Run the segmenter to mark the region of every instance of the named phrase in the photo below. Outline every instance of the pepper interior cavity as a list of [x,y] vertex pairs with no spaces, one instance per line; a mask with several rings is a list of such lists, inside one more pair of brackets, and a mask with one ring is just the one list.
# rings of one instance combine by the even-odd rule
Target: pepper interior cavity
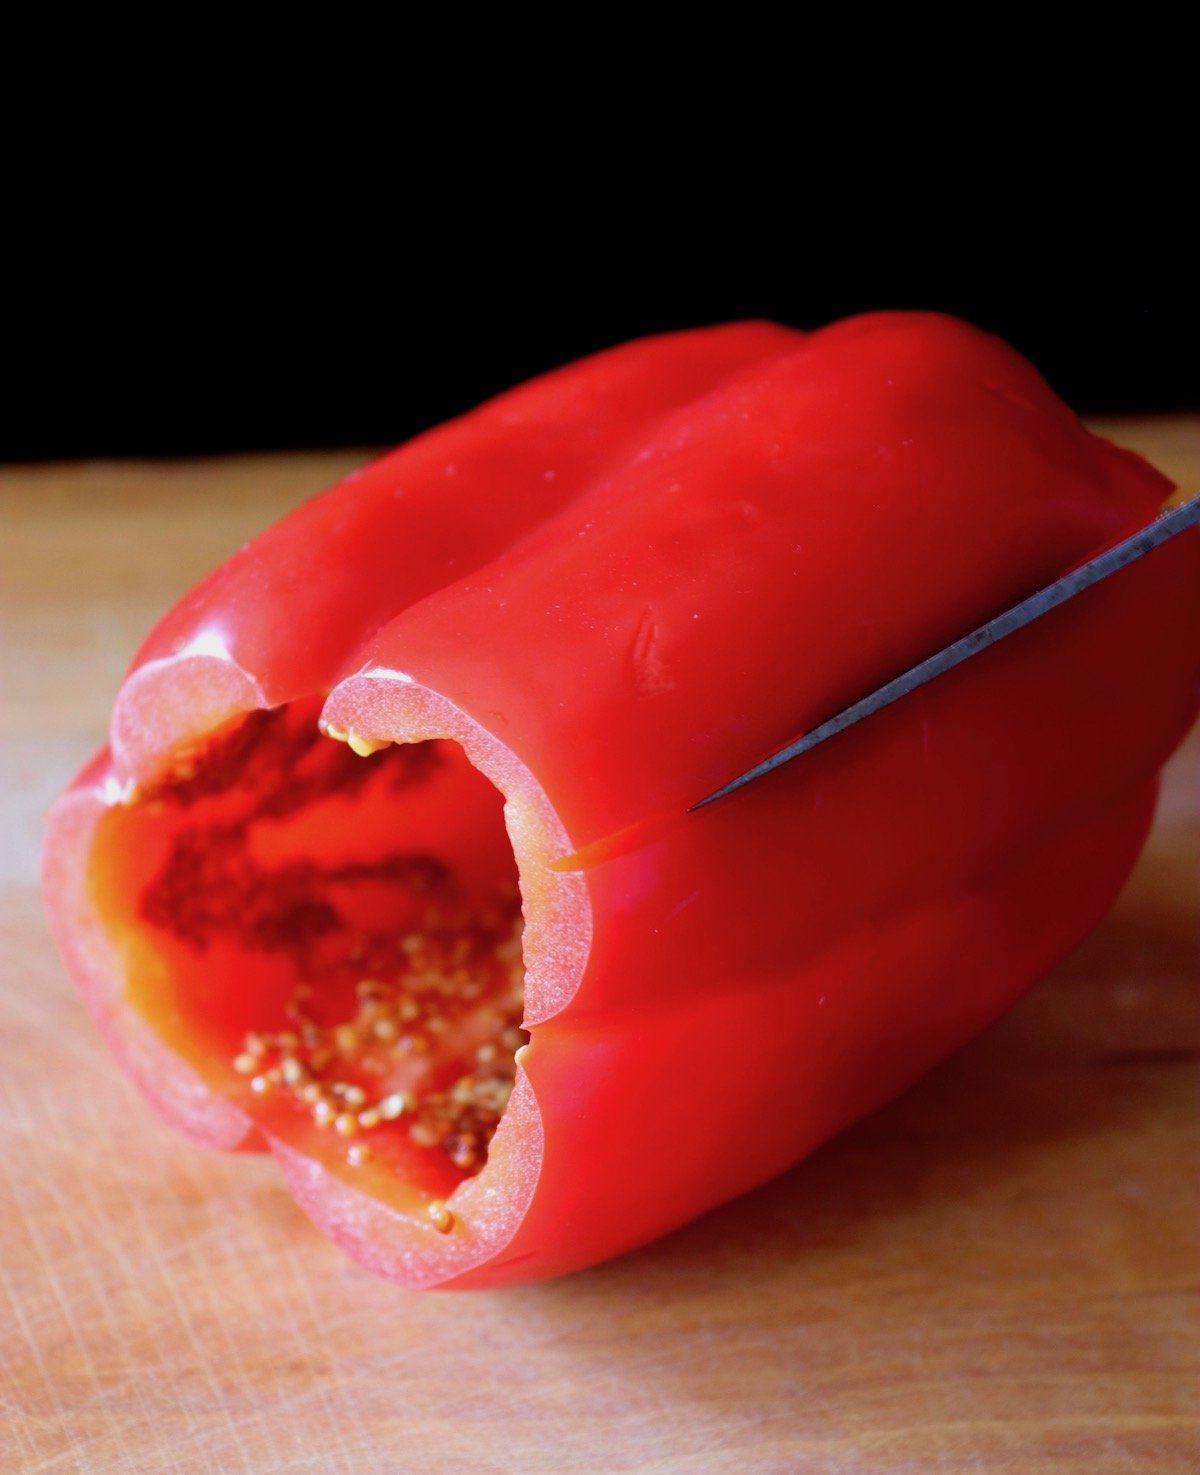
[[94,849],[89,883],[101,917],[124,956],[127,997],[168,1047],[186,1056],[201,1078],[235,1100],[262,1131],[314,1153],[367,1188],[376,1171],[407,1184],[415,1208],[445,1231],[454,1223],[443,1201],[461,1181],[479,1171],[513,1085],[515,1052],[529,1038],[521,1028],[524,983],[517,869],[504,827],[501,796],[451,741],[392,746],[362,756],[316,726],[321,704],[315,699],[251,714],[176,758],[165,777],[104,817]]

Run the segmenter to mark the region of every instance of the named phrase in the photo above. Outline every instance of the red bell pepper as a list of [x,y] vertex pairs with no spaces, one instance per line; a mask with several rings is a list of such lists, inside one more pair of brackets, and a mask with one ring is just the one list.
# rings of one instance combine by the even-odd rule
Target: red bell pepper
[[1000,1013],[1103,915],[1132,865],[1151,821],[1158,770],[1195,716],[1200,667],[1200,544],[1189,534],[833,742],[699,814],[687,806],[806,728],[1152,517],[1171,488],[1143,461],[1088,434],[1014,352],[965,325],[936,316],[884,313],[805,334],[754,322],[640,341],[556,371],[410,443],[296,511],[230,559],[168,614],[141,649],[116,699],[110,742],[52,811],[45,857],[46,896],[59,945],[114,1053],[163,1115],[201,1144],[272,1149],[304,1210],[365,1266],[410,1285],[500,1285],[568,1271],[634,1246],[767,1179],[902,1088]]

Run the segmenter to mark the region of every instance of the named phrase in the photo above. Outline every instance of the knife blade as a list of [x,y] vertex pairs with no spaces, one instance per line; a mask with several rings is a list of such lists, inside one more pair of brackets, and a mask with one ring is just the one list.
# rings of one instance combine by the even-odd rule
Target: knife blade
[[1151,523],[926,658],[690,806],[689,812],[698,811],[800,756],[1026,626],[1200,522],[1200,494],[1162,513]]

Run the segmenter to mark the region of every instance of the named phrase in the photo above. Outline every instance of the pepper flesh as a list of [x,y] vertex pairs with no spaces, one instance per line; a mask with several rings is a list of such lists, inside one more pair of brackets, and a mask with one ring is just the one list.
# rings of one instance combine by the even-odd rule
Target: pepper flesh
[[[407,1284],[499,1285],[569,1271],[641,1243],[773,1175],[904,1086],[995,1017],[1099,920],[1136,858],[1152,816],[1157,771],[1195,716],[1200,667],[1200,540],[1190,533],[852,731],[712,808],[688,815],[688,805],[803,730],[1152,517],[1171,487],[1139,459],[1089,435],[1015,353],[963,324],[930,315],[879,314],[804,335],[767,324],[741,324],[638,342],[557,371],[425,436],[304,506],[227,562],[165,618],[138,655],[116,701],[110,743],[52,812],[45,862],[47,900],[61,947],[113,1049],[167,1119],[211,1146],[270,1146],[304,1209],[364,1265]],[[419,784],[370,806],[342,796],[297,844],[325,858],[348,827],[391,827],[496,886],[516,859],[525,916],[524,1046],[516,1053],[514,1089],[481,1170],[456,1180],[401,1152],[363,1176],[330,1134],[230,1086],[203,1027],[206,959],[146,918],[145,796],[169,794],[246,712],[287,707],[360,747],[437,742],[448,757],[443,800]],[[259,955],[234,965],[239,1000],[258,987]],[[502,792],[510,852],[482,785],[476,769]],[[261,792],[288,792],[289,773],[266,771]]]

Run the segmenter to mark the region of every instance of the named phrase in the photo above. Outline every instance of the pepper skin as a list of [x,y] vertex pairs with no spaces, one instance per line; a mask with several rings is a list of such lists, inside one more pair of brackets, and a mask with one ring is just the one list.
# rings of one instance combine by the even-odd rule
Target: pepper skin
[[[234,556],[166,616],[139,653],[117,697],[109,743],[51,812],[45,857],[45,893],[58,944],[112,1050],[160,1112],[198,1143],[273,1150],[300,1204],[323,1230],[369,1268],[407,1285],[499,1286],[567,1272],[633,1247],[766,1180],[904,1087],[997,1016],[1104,915],[1138,854],[1152,817],[1158,770],[1196,716],[1200,660],[1200,538],[1190,533],[832,742],[698,814],[687,806],[807,728],[1151,518],[1172,490],[1145,462],[1090,435],[1011,349],[958,322],[932,315],[878,314],[802,334],[764,323],[731,325],[633,343],[556,371],[414,441],[299,509]],[[449,875],[460,923],[510,879],[515,855],[524,913],[524,1018],[513,1091],[483,1162],[465,1171],[396,1120],[359,1130],[322,1065],[307,1105],[269,1079],[249,1085],[262,1030],[279,1032],[313,992],[322,1050],[349,1008],[345,969],[415,923]],[[420,1047],[450,1070],[432,1024]],[[393,1069],[350,1052],[346,1069]]]

